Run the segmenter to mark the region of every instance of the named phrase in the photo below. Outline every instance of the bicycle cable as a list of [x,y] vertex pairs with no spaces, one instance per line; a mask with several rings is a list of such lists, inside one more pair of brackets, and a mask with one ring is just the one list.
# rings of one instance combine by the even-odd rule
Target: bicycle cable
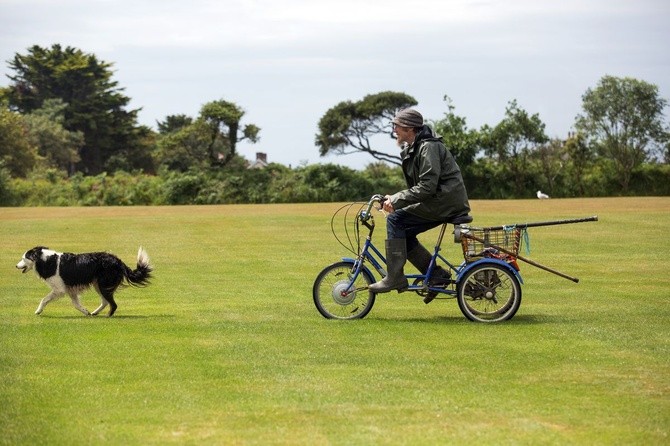
[[[355,249],[355,245],[349,230],[348,220],[350,219],[349,213],[354,206],[363,204],[360,202],[352,202],[341,207],[335,211],[331,219],[331,231],[336,241],[348,251],[357,256],[358,254]],[[342,221],[344,227],[347,244],[337,235],[335,228],[335,220],[337,217],[344,209]],[[356,240],[356,244],[359,244],[358,220],[360,211],[356,213],[354,228],[354,233],[353,235]]]
[[[334,212],[331,218],[331,232],[338,243],[348,251],[357,256],[358,256],[361,250],[360,219],[361,217],[361,212],[364,207],[368,205],[368,202],[356,201],[343,205]],[[342,221],[346,238],[347,245],[337,234],[335,228],[335,221],[338,215],[343,212],[343,216]],[[350,233],[349,225],[350,213],[354,207],[358,206],[355,213],[353,228],[353,234]],[[386,216],[386,212],[382,209],[374,208],[382,212]]]

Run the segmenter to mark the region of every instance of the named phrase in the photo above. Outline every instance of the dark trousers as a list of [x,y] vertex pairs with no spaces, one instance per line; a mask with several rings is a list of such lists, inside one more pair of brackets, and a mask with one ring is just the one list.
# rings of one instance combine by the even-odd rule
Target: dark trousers
[[422,218],[400,209],[395,211],[387,216],[387,239],[406,239],[406,246],[407,252],[412,251],[419,243],[417,235],[439,226],[443,222],[437,221],[433,221]]

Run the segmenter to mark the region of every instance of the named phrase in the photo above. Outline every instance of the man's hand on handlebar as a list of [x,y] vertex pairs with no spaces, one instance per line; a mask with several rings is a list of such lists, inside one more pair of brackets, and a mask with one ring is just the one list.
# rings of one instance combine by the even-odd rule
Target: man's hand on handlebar
[[[372,208],[378,209],[386,214],[394,212],[394,209],[389,199],[391,196],[389,195],[383,196],[379,194],[375,194],[370,200],[367,205],[367,209],[363,210],[361,213],[363,220],[366,221],[371,217],[370,212]],[[380,209],[373,205],[378,202],[380,206]]]
[[382,204],[382,208],[385,212],[389,213],[393,213],[394,211],[393,205],[391,203],[390,199],[391,195],[386,195],[383,200],[381,204]]

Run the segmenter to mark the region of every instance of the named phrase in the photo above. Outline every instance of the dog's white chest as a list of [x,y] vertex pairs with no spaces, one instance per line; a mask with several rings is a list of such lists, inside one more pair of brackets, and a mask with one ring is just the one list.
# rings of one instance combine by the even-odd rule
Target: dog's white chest
[[66,291],[66,286],[64,282],[60,276],[59,277],[58,270],[57,270],[56,274],[44,280],[51,287],[51,289],[57,292],[65,293]]

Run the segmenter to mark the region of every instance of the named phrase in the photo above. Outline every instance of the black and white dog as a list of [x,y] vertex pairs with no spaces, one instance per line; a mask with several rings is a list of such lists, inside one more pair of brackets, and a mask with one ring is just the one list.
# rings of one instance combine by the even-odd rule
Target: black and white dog
[[[112,254],[104,252],[97,252],[78,254],[56,252],[45,247],[39,246],[26,252],[16,267],[24,273],[32,269],[51,287],[51,292],[41,300],[35,314],[40,314],[48,303],[68,293],[74,306],[85,315],[96,315],[110,304],[110,309],[108,316],[112,316],[118,307],[114,299],[114,292],[125,282],[130,285],[137,286],[148,286],[152,270],[146,251],[140,247],[138,252],[136,269],[132,270],[117,257]],[[82,306],[80,300],[80,294],[92,285],[101,297],[101,305],[92,313]]]

